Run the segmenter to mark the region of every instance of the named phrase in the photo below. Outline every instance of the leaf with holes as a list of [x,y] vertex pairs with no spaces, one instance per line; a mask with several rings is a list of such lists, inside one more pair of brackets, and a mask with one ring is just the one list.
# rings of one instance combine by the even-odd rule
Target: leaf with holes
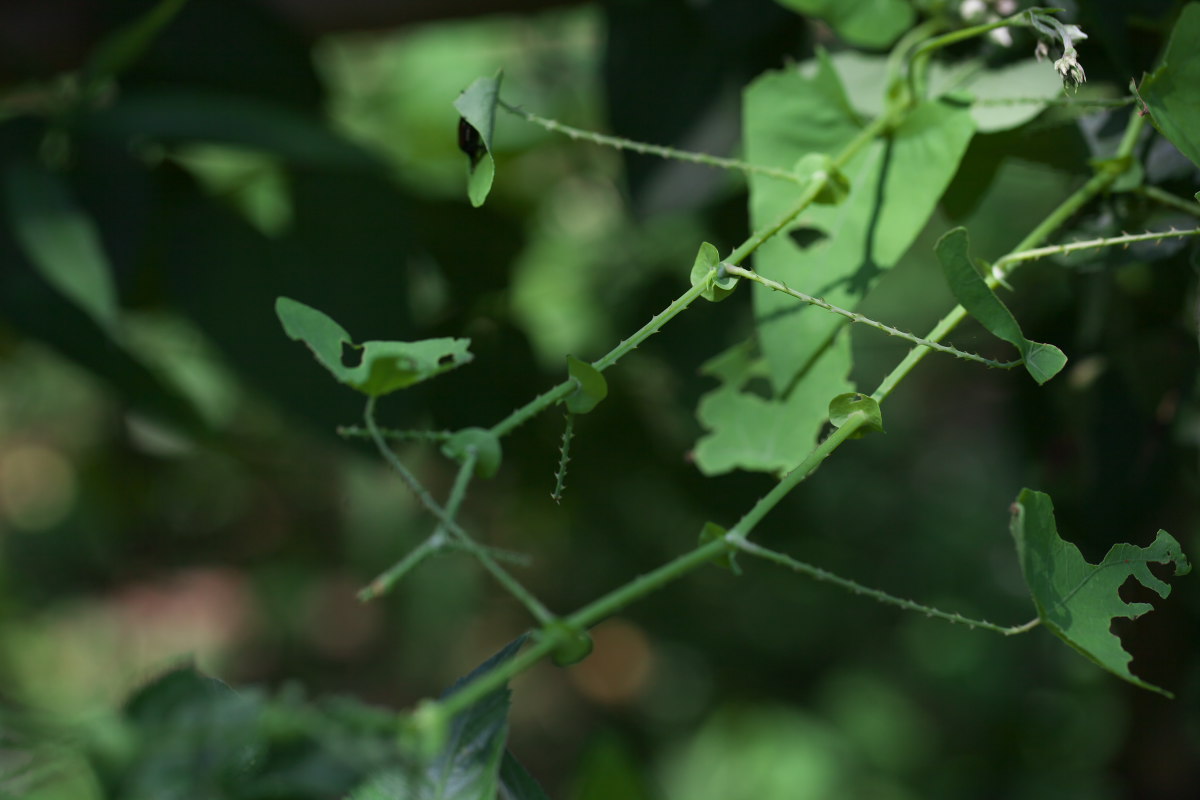
[[[440,338],[412,342],[392,341],[369,341],[360,345],[353,342],[349,334],[333,320],[318,310],[286,297],[279,297],[276,303],[276,312],[288,337],[305,343],[320,363],[333,374],[338,381],[372,397],[378,397],[423,381],[468,362],[472,359],[468,339]],[[343,364],[343,349],[347,346],[361,352],[361,362],[354,366]]]
[[458,133],[460,147],[468,158],[468,195],[472,205],[477,207],[483,204],[493,184],[495,169],[492,148],[497,102],[502,73],[497,73],[496,77],[476,79],[454,102],[454,106],[461,116]]
[[1162,529],[1149,547],[1141,547],[1124,543],[1114,545],[1099,564],[1088,564],[1076,546],[1061,539],[1056,529],[1051,499],[1045,494],[1024,488],[1014,504],[1011,525],[1023,574],[1032,594],[1041,622],[1056,635],[1085,656],[1116,675],[1138,686],[1170,696],[1165,690],[1141,680],[1129,671],[1130,654],[1124,650],[1118,637],[1111,632],[1111,621],[1116,618],[1135,619],[1154,609],[1149,603],[1126,603],[1119,595],[1120,588],[1130,576],[1165,599],[1172,588],[1150,571],[1149,564],[1173,564],[1175,577],[1190,572],[1190,566],[1177,541]]
[[966,229],[959,227],[943,235],[935,245],[935,252],[950,288],[958,302],[990,332],[1015,346],[1020,352],[1027,370],[1039,384],[1043,384],[1060,372],[1068,358],[1055,346],[1031,341],[1024,336],[1016,319],[988,285],[971,260],[969,254],[969,239]]

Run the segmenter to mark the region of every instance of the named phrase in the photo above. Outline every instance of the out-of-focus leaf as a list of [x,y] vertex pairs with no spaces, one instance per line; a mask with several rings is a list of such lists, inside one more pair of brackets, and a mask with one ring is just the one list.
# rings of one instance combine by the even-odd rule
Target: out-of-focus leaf
[[853,438],[859,438],[869,432],[884,432],[880,407],[877,401],[869,396],[856,392],[840,394],[829,403],[829,418],[832,425],[837,428],[842,427],[849,419],[851,415],[861,413],[866,415],[867,422],[856,431]]
[[1147,548],[1125,543],[1115,544],[1099,564],[1088,564],[1075,545],[1063,540],[1056,530],[1052,502],[1048,495],[1024,488],[1014,504],[1011,525],[1023,574],[1032,594],[1041,622],[1061,639],[1097,664],[1135,685],[1170,696],[1169,692],[1139,679],[1129,671],[1130,656],[1111,629],[1112,620],[1118,618],[1135,619],[1154,609],[1149,603],[1129,603],[1121,599],[1119,589],[1131,577],[1165,599],[1172,588],[1150,571],[1149,564],[1173,564],[1176,577],[1189,573],[1190,566],[1177,541],[1163,530],[1159,530],[1153,543]]
[[110,267],[94,224],[75,203],[62,178],[33,163],[19,161],[11,164],[3,171],[4,196],[8,219],[16,238],[29,260],[48,283],[85,312],[111,335],[115,334],[119,319],[119,309]]
[[558,667],[565,667],[573,665],[583,660],[592,653],[595,643],[586,630],[569,624],[561,620],[556,620],[548,623],[544,626],[545,633],[558,637],[559,642],[552,654],[552,660]]
[[511,753],[506,751],[501,764],[498,800],[550,800],[535,779],[530,775]]
[[1195,164],[1200,165],[1200,3],[1192,2],[1185,6],[1174,28],[1161,66],[1142,81],[1137,91],[1150,112],[1155,127]]
[[697,419],[708,432],[698,440],[693,454],[696,465],[706,475],[722,474],[737,469],[782,473],[792,469],[811,448],[827,418],[829,394],[848,393],[853,387],[847,378],[850,341],[844,330],[828,350],[810,367],[810,375],[782,399],[769,398],[748,389],[747,385],[754,379],[765,385],[766,365],[750,348],[740,345],[709,361],[700,370],[721,380],[722,385],[702,397],[697,409]]
[[708,277],[711,270],[719,265],[720,259],[718,251],[711,243],[703,242],[697,254],[690,275],[691,286],[697,286],[703,281],[706,285],[702,296],[713,303],[724,299],[732,293],[738,282],[737,278],[731,275]]
[[482,205],[491,189],[495,172],[494,158],[492,154],[496,107],[502,74],[498,74],[493,78],[477,78],[454,102],[454,107],[461,115],[459,131],[459,146],[468,155],[468,195],[472,204],[477,207]]
[[[470,342],[466,339],[440,338],[411,342],[385,341],[369,341],[357,346],[343,328],[322,312],[286,297],[279,297],[276,303],[276,312],[288,336],[307,345],[319,362],[341,382],[369,396],[378,397],[423,381],[468,362],[473,358],[467,349]],[[344,345],[362,351],[361,362],[351,368],[342,362]]]
[[936,96],[952,92],[966,92],[972,101],[970,111],[979,132],[990,133],[1019,127],[1040,114],[1047,105],[1043,102],[1062,97],[1062,80],[1050,64],[1029,58],[997,68],[988,68],[980,61],[972,60],[947,66],[935,61],[930,65],[929,88],[931,95]]
[[502,459],[502,450],[499,438],[488,430],[476,427],[458,431],[447,441],[442,450],[447,456],[461,462],[466,458],[469,448],[474,448],[476,453],[475,475],[485,478],[493,477],[499,469]]
[[[723,538],[728,532],[725,528],[712,522],[706,522],[701,530],[698,540],[700,546]],[[713,563],[731,571],[737,575],[741,575],[741,569],[736,560],[736,551],[730,550],[713,559]]]
[[1031,341],[1024,336],[1016,319],[990,288],[971,260],[969,254],[969,237],[965,228],[952,229],[941,237],[935,245],[935,251],[951,290],[958,302],[993,334],[1017,347],[1020,352],[1027,371],[1041,385],[1053,377],[1066,365],[1067,357],[1055,346]]
[[781,4],[803,14],[814,16],[825,20],[849,43],[857,46],[871,48],[884,48],[891,44],[915,22],[915,11],[907,0],[777,0]]
[[83,72],[88,80],[99,80],[114,77],[125,71],[146,49],[154,40],[164,26],[171,21],[188,0],[161,0],[157,4],[144,12],[132,22],[110,34],[96,46]]
[[268,152],[299,164],[358,170],[381,170],[384,166],[372,154],[330,130],[320,119],[265,100],[214,91],[181,89],[158,91],[146,89],[123,94],[113,106],[89,115],[84,124],[90,132],[124,141],[132,138],[157,140],[165,143],[188,142],[209,142],[239,145]]
[[617,797],[623,800],[650,800],[658,795],[651,790],[646,775],[628,746],[614,733],[602,733],[584,750],[575,778],[575,791],[569,796],[576,800],[610,800]]
[[591,365],[572,356],[567,356],[569,376],[577,382],[577,388],[565,401],[568,409],[571,413],[580,414],[588,413],[607,397],[608,390],[606,381],[602,374]]

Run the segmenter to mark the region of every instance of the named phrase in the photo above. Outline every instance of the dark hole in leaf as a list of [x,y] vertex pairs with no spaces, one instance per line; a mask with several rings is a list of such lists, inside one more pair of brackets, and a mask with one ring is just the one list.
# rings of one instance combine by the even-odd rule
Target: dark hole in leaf
[[359,366],[362,362],[362,349],[348,342],[342,342],[341,360],[343,367],[352,368]]
[[482,158],[486,150],[479,132],[464,118],[460,118],[458,126],[458,147],[470,158],[471,166],[473,169]]
[[788,233],[789,237],[801,248],[808,248],[826,238],[827,234],[817,229],[811,228],[800,227],[792,229]]
[[438,365],[441,366],[452,365],[455,361],[455,357],[451,354],[445,354],[438,359]]

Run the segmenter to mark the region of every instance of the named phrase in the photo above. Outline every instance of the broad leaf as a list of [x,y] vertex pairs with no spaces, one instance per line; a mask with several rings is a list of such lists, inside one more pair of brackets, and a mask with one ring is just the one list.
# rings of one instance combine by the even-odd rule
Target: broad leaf
[[107,258],[94,223],[75,203],[63,178],[33,163],[17,161],[8,166],[3,175],[5,205],[14,234],[29,260],[45,280],[110,334],[115,334],[119,319],[117,296]]
[[914,8],[905,0],[777,0],[783,5],[804,14],[818,17],[825,20],[849,43],[860,47],[883,48],[891,44],[915,22]]
[[697,254],[690,275],[691,286],[696,286],[704,281],[705,287],[702,297],[712,302],[719,302],[731,294],[739,281],[736,277],[729,275],[720,276],[715,273],[710,280],[709,276],[713,269],[719,266],[720,260],[719,252],[711,243],[703,242]]
[[1025,338],[1016,319],[990,288],[969,257],[969,238],[965,229],[960,227],[952,230],[941,237],[935,246],[935,251],[951,290],[958,302],[993,334],[1017,347],[1031,376],[1041,385],[1056,375],[1067,362],[1067,357],[1055,346],[1031,341]]
[[1176,577],[1190,572],[1190,566],[1177,541],[1162,529],[1149,547],[1142,547],[1123,543],[1114,545],[1099,564],[1088,564],[1076,546],[1060,538],[1055,525],[1052,503],[1048,495],[1024,488],[1016,501],[1011,526],[1024,576],[1033,597],[1041,622],[1068,644],[1099,665],[1133,684],[1170,696],[1165,690],[1140,680],[1129,671],[1130,654],[1124,650],[1118,637],[1111,632],[1111,621],[1116,618],[1134,619],[1154,609],[1148,603],[1129,603],[1121,599],[1118,589],[1131,577],[1164,599],[1169,595],[1171,587],[1151,572],[1149,564],[1173,564]]
[[701,368],[702,373],[717,377],[723,385],[701,397],[696,417],[708,433],[699,439],[693,452],[695,463],[704,474],[713,475],[741,469],[782,474],[795,467],[813,445],[827,418],[829,395],[847,392],[853,388],[846,376],[849,363],[850,340],[844,330],[824,355],[813,364],[805,380],[781,400],[769,398],[748,389],[752,381],[765,385],[766,367],[764,360],[754,354],[752,345],[740,345],[711,360]]
[[468,156],[468,195],[472,204],[477,207],[483,204],[492,186],[495,170],[492,147],[497,101],[502,74],[498,73],[494,78],[477,78],[454,102],[455,109],[460,113],[459,144]]
[[[360,345],[353,343],[348,333],[327,315],[290,298],[280,297],[276,303],[276,312],[288,337],[306,344],[320,363],[324,366],[341,382],[369,396],[381,396],[423,381],[468,362],[473,358],[468,350],[469,339],[439,338],[412,342],[390,341],[369,341]],[[343,364],[343,349],[346,345],[361,352],[361,363],[351,367]]]
[[569,411],[576,414],[585,414],[591,411],[602,401],[606,398],[608,390],[606,381],[602,374],[591,365],[572,356],[567,356],[569,376],[577,382],[577,389],[565,399],[566,404]]
[[1195,164],[1200,165],[1200,3],[1193,2],[1185,6],[1174,28],[1161,66],[1142,81],[1138,93],[1149,110],[1155,127]]

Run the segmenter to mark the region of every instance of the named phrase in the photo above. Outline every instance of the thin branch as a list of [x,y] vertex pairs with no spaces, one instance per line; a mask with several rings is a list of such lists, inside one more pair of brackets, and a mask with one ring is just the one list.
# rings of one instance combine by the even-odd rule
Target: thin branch
[[569,455],[570,444],[573,437],[574,419],[575,415],[569,412],[565,415],[566,423],[560,448],[560,459],[555,478],[555,487],[551,496],[555,503],[560,503],[565,486],[565,479],[567,472],[567,465],[570,460]]
[[1134,243],[1195,236],[1200,235],[1200,228],[1188,230],[1178,230],[1172,227],[1169,231],[1149,232],[1138,234],[1125,234],[1115,237],[1107,237],[1061,244],[1013,252],[999,259],[993,266],[994,274],[1001,276],[1008,272],[1008,265],[1020,262],[1034,260],[1053,255],[1067,254],[1083,250],[1088,250],[1119,246],[1127,247]]

